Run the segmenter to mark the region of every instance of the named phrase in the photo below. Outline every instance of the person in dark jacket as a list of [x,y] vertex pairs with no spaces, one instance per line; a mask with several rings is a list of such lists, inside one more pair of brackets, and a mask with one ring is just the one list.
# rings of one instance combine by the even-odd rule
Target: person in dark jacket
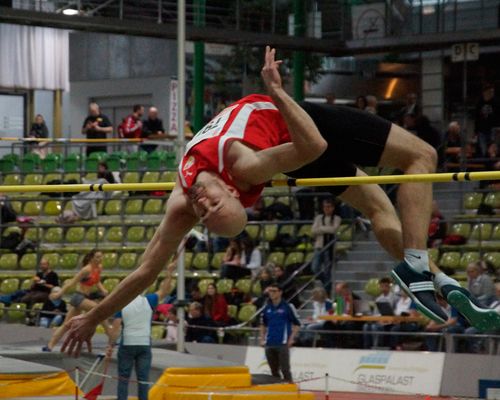
[[44,138],[48,138],[48,134],[49,134],[44,118],[41,114],[37,114],[35,118],[35,122],[32,125],[28,136],[31,138],[38,138],[36,139]]
[[186,342],[215,343],[217,338],[215,330],[205,329],[202,327],[215,327],[215,324],[213,320],[203,314],[203,305],[198,302],[192,302],[189,307],[189,313],[186,319],[188,327],[185,338]]

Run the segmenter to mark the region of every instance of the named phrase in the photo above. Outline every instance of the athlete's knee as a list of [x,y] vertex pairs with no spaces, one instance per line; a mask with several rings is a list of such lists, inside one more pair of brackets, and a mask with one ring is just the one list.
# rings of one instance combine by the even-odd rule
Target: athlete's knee
[[406,166],[405,170],[411,169],[413,173],[431,173],[436,171],[438,158],[437,152],[432,146],[427,143],[422,141],[419,145],[414,148],[410,157],[406,161],[407,166]]

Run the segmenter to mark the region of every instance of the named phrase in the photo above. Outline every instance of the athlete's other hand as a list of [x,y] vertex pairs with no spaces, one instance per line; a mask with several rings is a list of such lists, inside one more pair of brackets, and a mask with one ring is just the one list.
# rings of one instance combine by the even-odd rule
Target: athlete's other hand
[[282,87],[281,77],[279,71],[279,67],[283,60],[275,60],[276,50],[269,47],[271,46],[266,46],[265,57],[265,62],[263,67],[261,71],[261,75],[267,88],[270,93],[277,89],[281,89]]
[[61,348],[61,352],[66,352],[69,356],[79,357],[84,341],[85,342],[90,353],[92,350],[91,339],[95,332],[97,325],[86,316],[88,315],[81,315],[72,318],[68,323],[67,335]]

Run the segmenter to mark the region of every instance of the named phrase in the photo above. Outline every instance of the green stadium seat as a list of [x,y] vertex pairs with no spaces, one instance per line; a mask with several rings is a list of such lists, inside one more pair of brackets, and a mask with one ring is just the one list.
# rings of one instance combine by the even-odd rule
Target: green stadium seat
[[60,262],[60,268],[64,269],[65,270],[72,270],[77,268],[78,266],[79,256],[80,258],[79,254],[75,253],[65,253],[61,255]]
[[148,199],[145,204],[144,207],[143,213],[149,215],[162,214],[162,200],[158,199]]
[[127,154],[127,169],[134,171],[135,170],[139,170],[143,167],[145,166],[147,159],[147,153],[144,151],[139,151],[133,153]]
[[9,322],[19,323],[23,323],[25,322],[26,314],[26,304],[24,303],[14,303],[12,304],[11,304],[9,308],[11,308],[7,311],[7,315]]
[[9,157],[7,157],[11,155],[7,155],[1,158],[0,161],[0,172],[3,174],[7,173],[12,172],[15,170],[17,163],[13,158]]
[[87,172],[84,177],[83,179],[87,181],[96,181],[97,179],[97,173],[93,172]]
[[21,176],[18,174],[7,174],[9,175],[5,175],[3,179],[3,185],[20,185],[21,183]]
[[114,269],[118,264],[118,254],[115,252],[105,252],[107,253],[103,253],[102,265],[105,270]]
[[489,263],[495,267],[495,269],[500,269],[500,252],[489,252],[484,254],[483,259],[485,262]]
[[458,268],[460,264],[460,260],[461,256],[459,252],[446,252],[442,254],[442,255],[439,262],[439,266],[442,267],[450,268],[454,269]]
[[42,240],[42,236],[43,230],[42,228],[35,228],[31,227],[33,228],[28,228],[25,233],[24,238],[33,241],[37,241],[37,242]]
[[146,228],[143,226],[132,226],[134,227],[130,227],[127,231],[127,241],[136,243],[144,241],[145,237]]
[[260,281],[256,280],[258,281],[254,281],[254,282],[251,289],[251,293],[255,296],[260,296],[262,293],[262,288],[260,282]]
[[24,173],[34,172],[39,167],[40,163],[40,156],[37,154],[33,153],[29,153],[24,155],[21,161],[20,166],[21,171]]
[[247,225],[245,228],[245,230],[251,239],[255,241],[258,240],[260,231],[260,226],[256,224],[250,224],[252,225]]
[[283,265],[285,260],[285,253],[283,252],[274,252],[270,253],[267,259],[268,264],[269,262],[273,263],[277,265]]
[[306,224],[308,225],[302,225],[299,230],[297,236],[300,237],[312,237],[312,225]]
[[160,340],[165,338],[166,334],[166,330],[164,326],[162,325],[153,325],[151,328],[151,338],[154,340]]
[[42,208],[42,202],[40,201],[28,201],[24,203],[23,214],[27,216],[39,216],[41,212]]
[[64,180],[65,182],[70,181],[75,181],[79,183],[81,182],[81,178],[80,173],[65,173],[64,176]]
[[437,264],[439,257],[439,249],[437,248],[429,248],[428,251],[428,255],[430,260]]
[[88,229],[85,235],[85,239],[87,242],[96,243],[102,242],[104,240],[105,232],[105,228],[101,226],[97,227],[93,226],[89,228]]
[[242,305],[238,313],[238,320],[241,322],[249,322],[254,316],[257,310],[256,306],[252,304],[246,304]]
[[493,229],[492,233],[491,240],[498,241],[500,241],[500,224],[496,224]]
[[121,227],[114,226],[110,228],[109,229],[106,234],[106,240],[110,242],[118,243],[122,242],[124,237],[123,228]]
[[143,175],[142,179],[142,183],[158,183],[159,181],[160,173],[158,172],[150,171],[146,171]]
[[122,161],[126,163],[126,156],[121,152],[115,152],[111,154],[110,154],[106,162],[110,171],[118,171],[120,170],[122,165]]
[[194,255],[194,257],[192,263],[192,268],[199,270],[208,270],[210,264],[209,261],[209,256],[207,252],[199,252]]
[[469,239],[482,241],[491,239],[490,238],[492,233],[492,224],[490,223],[478,223],[480,224],[475,224],[472,228],[472,230]]
[[22,290],[29,290],[33,284],[33,279],[29,278],[23,280],[19,289]]
[[293,251],[295,252],[290,252],[286,257],[284,263],[285,267],[289,266],[293,264],[302,264],[304,261],[304,253],[302,252],[297,252]]
[[48,261],[49,265],[52,269],[58,269],[56,268],[60,267],[60,257],[58,253],[45,253],[47,254],[43,254],[42,258],[46,259]]
[[490,192],[485,196],[484,203],[494,208],[500,208],[500,192]]
[[221,266],[223,262],[223,260],[225,253],[223,252],[218,252],[213,255],[210,265],[212,269],[220,269]]
[[282,235],[290,235],[290,237],[295,237],[296,231],[296,226],[293,224],[285,224],[279,227],[279,234]]
[[47,184],[50,182],[55,181],[62,181],[62,174],[60,173],[49,173],[44,175],[42,180],[42,184],[46,185]]
[[227,309],[228,315],[230,318],[235,319],[237,318],[238,311],[238,307],[235,305],[230,304]]
[[200,279],[198,283],[198,287],[202,296],[203,296],[206,294],[208,285],[215,282],[214,281],[213,279]]
[[139,173],[137,172],[126,172],[123,179],[123,183],[128,183],[126,184],[135,183],[139,183],[140,181]]
[[271,196],[263,196],[262,198],[264,205],[264,207],[268,207],[275,203],[275,197]]
[[234,283],[232,279],[219,279],[216,284],[217,292],[221,294],[225,294],[231,292],[231,290],[233,286]]
[[192,252],[185,252],[184,255],[184,265],[186,269],[191,268],[192,262],[194,257]]
[[131,199],[126,202],[125,210],[125,214],[128,215],[141,214],[143,205],[143,200],[141,199]]
[[466,223],[456,223],[451,226],[449,234],[455,235],[459,235],[464,237],[467,239],[469,238],[471,230],[470,224]]
[[88,171],[97,171],[99,163],[107,160],[108,154],[104,152],[93,152],[86,158],[85,163],[85,169]]
[[130,270],[135,268],[138,266],[137,263],[137,254],[135,253],[124,253],[122,254],[121,254],[118,261],[118,265],[120,269]]
[[463,199],[464,204],[464,208],[469,210],[473,210],[477,209],[480,205],[482,201],[483,197],[482,193],[471,192],[473,193],[465,193]]
[[378,297],[381,293],[380,285],[379,284],[379,280],[376,278],[370,278],[366,283],[364,289],[365,293],[373,298],[374,298]]
[[18,255],[13,253],[6,253],[8,254],[4,254],[0,255],[0,269],[5,270],[12,270],[17,269],[18,259]]
[[166,152],[162,150],[156,150],[148,154],[147,159],[147,166],[148,170],[159,170],[166,166],[167,156],[167,152]]
[[150,241],[153,237],[156,231],[156,228],[154,227],[149,227],[146,232],[146,241]]
[[337,237],[339,241],[352,241],[353,237],[353,229],[351,225],[343,224],[342,224],[337,231]]
[[309,251],[311,252],[307,252],[306,257],[305,255],[304,262],[306,263],[311,262],[314,257],[314,251]]
[[2,232],[2,236],[5,236],[3,237],[10,235],[10,234],[16,232],[14,233],[22,234],[22,231],[20,227],[18,226],[9,226],[5,228],[4,228]]
[[18,215],[22,214],[22,210],[23,204],[21,201],[11,201],[11,205],[12,207],[16,213]]
[[44,214],[48,216],[57,216],[61,214],[62,212],[62,202],[57,200],[50,200],[45,203],[44,210]]
[[122,201],[120,200],[109,200],[105,202],[104,211],[107,216],[108,215],[121,215],[122,211]]
[[46,230],[44,237],[44,241],[48,243],[61,243],[63,240],[63,229],[59,227],[51,227]]
[[71,172],[76,172],[80,170],[80,166],[81,160],[80,154],[74,153],[72,153],[68,155],[62,160],[62,165],[64,170],[66,173]]
[[42,183],[43,178],[41,174],[29,174],[25,176],[24,180],[23,185],[41,185]]
[[161,174],[160,181],[163,182],[175,182],[177,177],[177,171],[165,171]]
[[84,241],[85,237],[85,228],[83,227],[71,227],[67,230],[66,234],[65,241],[69,243],[80,243]]
[[24,270],[28,270],[35,271],[37,267],[38,262],[37,258],[37,254],[30,253],[28,254],[24,254],[20,260],[19,263],[20,268]]
[[108,278],[103,281],[103,285],[110,294],[116,287],[120,282],[120,279],[116,278]]
[[51,172],[55,171],[60,168],[61,162],[61,155],[56,153],[50,153],[45,156],[45,158],[41,160],[41,165],[42,171],[47,172]]
[[277,202],[281,203],[287,206],[291,206],[291,201],[290,196],[281,196],[277,198],[276,201]]
[[15,278],[7,278],[2,281],[0,285],[0,293],[7,295],[11,294],[18,290],[19,288],[19,279]]
[[276,224],[267,224],[263,226],[263,240],[267,242],[271,242],[271,241],[275,240],[278,232],[278,225]]
[[235,283],[235,287],[241,292],[246,294],[251,292],[252,288],[252,280],[250,279],[240,279]]
[[480,261],[480,256],[479,252],[466,252],[462,254],[459,265],[460,269],[465,270],[470,263],[474,263],[475,262]]

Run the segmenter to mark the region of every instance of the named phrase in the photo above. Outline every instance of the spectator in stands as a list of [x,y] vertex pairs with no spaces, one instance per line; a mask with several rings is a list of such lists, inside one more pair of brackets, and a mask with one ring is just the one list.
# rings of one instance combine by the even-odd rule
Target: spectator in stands
[[[485,344],[483,339],[471,338],[467,338],[467,351],[474,353],[480,353],[484,347]],[[495,310],[500,314],[500,281],[495,284],[495,297],[488,307]],[[500,335],[500,330],[492,330],[484,332],[480,332],[477,328],[473,327],[468,327],[464,332],[469,335],[473,335],[481,333],[496,335]]]
[[366,98],[366,106],[364,110],[370,113],[374,114],[378,114],[378,110],[377,109],[378,105],[378,101],[375,95],[367,95]]
[[113,174],[108,168],[108,166],[106,162],[99,162],[98,167],[97,178],[106,180],[108,184],[109,183],[112,184],[117,183]]
[[[148,118],[143,121],[142,132],[142,137],[147,139],[154,140],[162,140],[166,138],[165,131],[163,125],[163,121],[158,116],[158,109],[155,107],[150,107],[148,111]],[[145,151],[149,153],[153,152],[158,147],[155,145],[141,145],[140,148]]]
[[128,400],[128,386],[130,377],[135,364],[136,375],[138,382],[138,400],[148,400],[149,385],[145,382],[149,381],[149,375],[152,360],[151,343],[151,325],[154,310],[171,289],[171,281],[172,263],[170,263],[166,278],[161,283],[158,290],[154,293],[138,296],[119,312],[115,314],[110,332],[107,356],[110,357],[116,340],[120,336],[118,355],[118,369],[117,400]]
[[403,127],[417,136],[429,144],[437,150],[442,146],[442,140],[440,132],[431,125],[430,121],[427,116],[422,115],[418,116],[414,114],[405,114],[403,120]]
[[177,310],[173,305],[169,310],[167,316],[166,325],[167,323],[166,332],[166,341],[170,343],[176,343],[177,341],[177,326],[179,322],[179,320],[177,316]]
[[228,305],[234,305],[238,307],[245,302],[251,302],[251,300],[250,293],[246,294],[239,290],[239,288],[235,285],[233,285],[233,286],[229,292],[224,294],[226,301]]
[[335,234],[340,226],[342,221],[341,217],[335,214],[335,205],[332,198],[323,200],[322,205],[322,213],[315,217],[312,227],[312,234],[314,241],[314,254],[311,265],[313,272],[323,282],[328,293],[331,289],[331,274],[333,247],[328,250],[323,250],[325,246],[335,238]]
[[292,347],[301,325],[295,307],[283,300],[283,292],[281,287],[277,284],[271,284],[267,289],[269,296],[269,300],[262,313],[262,318],[260,328],[260,342],[265,348],[266,359],[274,377],[281,378],[281,373],[284,380],[288,382],[292,382],[292,375],[290,369],[290,357],[289,348]]
[[419,116],[421,112],[420,105],[419,107],[417,94],[413,92],[407,94],[406,98],[406,102],[405,106],[401,108],[398,114],[397,122],[400,126],[401,125],[403,124],[403,120],[405,115],[410,114],[417,116]]
[[211,343],[215,343],[217,338],[215,329],[206,329],[209,328],[214,328],[215,324],[213,320],[203,314],[203,304],[197,302],[190,303],[188,315],[186,319],[187,325],[187,330],[185,338],[186,342]]
[[467,280],[467,288],[476,298],[482,305],[486,307],[494,300],[495,296],[495,288],[494,283],[491,277],[486,273],[483,270],[480,263],[476,262],[468,265],[466,270],[468,279]]
[[266,302],[267,298],[267,288],[274,282],[273,271],[274,265],[270,265],[268,264],[261,269],[258,275],[258,281],[257,281],[260,286],[261,290],[261,295],[254,300],[254,304],[259,308]]
[[54,286],[48,298],[44,303],[40,313],[39,325],[46,328],[53,327],[58,327],[62,324],[64,320],[64,316],[67,311],[67,306],[65,301],[58,296],[58,295],[61,290],[60,286]]
[[22,297],[20,301],[27,304],[27,308],[29,309],[36,303],[44,303],[49,298],[52,288],[59,286],[59,278],[57,273],[50,268],[49,261],[45,258],[40,259],[39,267],[40,271],[32,278],[33,282],[27,293]]
[[488,147],[491,142],[494,141],[493,134],[493,128],[500,126],[500,104],[495,95],[495,87],[491,84],[485,84],[482,91],[482,95],[476,106],[475,115],[475,130],[477,137],[481,156],[486,156]]
[[429,226],[427,247],[429,248],[438,247],[441,242],[445,237],[447,233],[447,224],[444,217],[440,211],[437,201],[433,199],[432,207],[431,220]]
[[[113,131],[112,125],[108,117],[100,112],[99,104],[93,102],[89,104],[89,114],[84,121],[81,134],[86,135],[87,139],[106,139],[107,134],[111,134]],[[107,152],[107,146],[99,146],[89,145],[86,150],[87,157],[94,152]]]
[[[317,287],[312,290],[313,309],[313,313],[311,317],[307,320],[305,329],[309,331],[323,330],[326,320],[320,320],[319,317],[325,315],[329,314],[333,314],[333,302],[328,298],[327,293],[325,289],[321,287]],[[307,332],[302,337],[303,341],[308,344],[312,342],[314,338],[314,334]]]
[[[372,334],[372,333],[388,331],[391,329],[392,325],[384,322],[368,322],[363,325],[363,329],[364,333],[363,338],[363,344],[365,349],[369,349],[373,346],[378,347],[379,343],[383,343],[386,342],[385,337],[377,334]],[[392,290],[392,282],[390,278],[384,277],[379,280],[379,287],[382,293],[375,299],[375,303],[386,302],[394,309],[397,300],[396,296]],[[380,312],[376,312],[375,315],[380,316]]]
[[202,296],[201,291],[199,288],[198,284],[194,284],[191,289],[190,294],[190,300],[193,302],[202,302],[203,300],[203,294]]
[[228,324],[230,319],[228,312],[228,306],[224,295],[217,292],[217,288],[214,283],[210,283],[207,287],[207,292],[203,299],[204,315],[214,321],[217,326],[224,326]]
[[247,207],[245,210],[247,214],[248,221],[259,221],[263,220],[263,212],[265,207],[263,199],[261,195],[258,199],[251,207]]
[[355,107],[359,109],[360,110],[365,110],[367,106],[367,101],[365,96],[360,95],[360,96],[357,97],[355,103]]
[[[40,113],[35,116],[35,120],[31,127],[28,138],[39,139],[44,139],[48,138],[49,134],[44,118]],[[28,147],[32,152],[39,155],[42,159],[46,157],[47,151],[47,142],[36,142]]]
[[[13,241],[9,242],[11,243],[6,243],[5,238],[3,234],[4,224],[17,221],[17,215],[8,197],[4,194],[0,192],[0,248],[12,249],[16,247],[22,239],[21,233],[17,232],[15,246]],[[11,238],[14,239],[14,237]]]
[[221,278],[237,280],[250,275],[251,271],[245,267],[242,261],[242,254],[243,252],[242,247],[241,240],[237,238],[233,238],[229,240],[229,245],[226,250],[225,254],[223,258],[223,263],[221,267],[221,272],[220,274]]
[[[404,291],[401,290],[399,299],[397,301],[394,311],[394,315],[398,316],[421,317],[417,310],[415,305]],[[421,324],[417,322],[400,322],[402,323],[393,324],[390,328],[390,332],[394,333],[399,332],[417,332],[422,330]],[[389,338],[391,350],[401,350],[404,342],[407,342],[407,336],[401,336],[393,335]]]
[[456,164],[460,163],[461,149],[462,145],[461,130],[462,130],[460,125],[457,121],[453,121],[449,123],[445,136],[445,159],[446,163]]
[[242,266],[251,272],[252,277],[255,277],[262,266],[262,253],[260,249],[256,246],[254,240],[250,236],[246,235],[240,240],[241,246],[241,262]]
[[118,127],[118,133],[121,138],[134,139],[142,137],[142,131],[143,123],[141,119],[144,113],[144,108],[141,104],[137,104],[133,106],[133,112],[129,115],[123,119],[122,123]]
[[[74,277],[66,281],[62,287],[61,291],[51,297],[54,299],[62,298],[70,289],[76,287],[76,291],[72,296],[70,302],[70,306],[63,325],[58,328],[54,333],[48,344],[41,350],[46,351],[52,351],[67,330],[67,323],[73,317],[81,314],[90,310],[97,305],[96,300],[108,295],[107,291],[101,282],[102,264],[102,253],[96,249],[92,249],[84,258],[82,262],[82,267]],[[109,337],[110,330],[106,322],[102,324]]]
[[[283,297],[286,299],[290,299],[296,292],[296,286],[294,282],[289,279],[289,275],[286,272],[284,266],[280,265],[274,265],[273,270],[273,275],[275,283],[279,285],[283,292]],[[290,301],[297,307],[300,305],[299,296],[295,296],[295,298]]]
[[[459,316],[458,312],[445,301],[441,295],[437,294],[437,299],[444,312],[448,315],[448,319],[445,323],[441,324],[431,320],[425,328],[425,332],[438,332],[455,334],[458,333],[463,333],[465,329],[465,322],[462,317]],[[426,338],[426,346],[429,351],[439,351],[439,338],[434,336]]]

